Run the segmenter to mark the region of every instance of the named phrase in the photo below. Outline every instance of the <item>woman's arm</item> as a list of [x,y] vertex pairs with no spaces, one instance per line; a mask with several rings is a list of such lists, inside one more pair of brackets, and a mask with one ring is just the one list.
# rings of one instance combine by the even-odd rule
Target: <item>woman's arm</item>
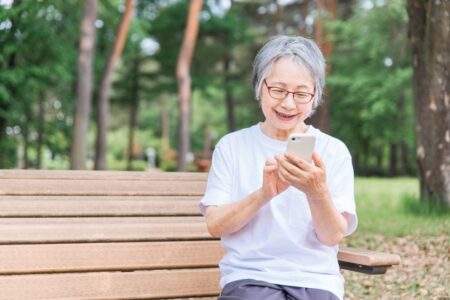
[[231,234],[242,228],[257,212],[268,201],[264,199],[261,189],[258,189],[247,197],[239,201],[228,204],[225,204],[217,206],[208,206],[205,215],[206,223],[210,234],[215,237],[219,237]]
[[322,161],[316,153],[313,153],[313,165],[292,155],[286,154],[283,156],[277,156],[277,160],[280,166],[279,171],[280,178],[284,181],[302,191],[306,194],[311,212],[314,226],[318,239],[326,245],[331,246],[337,245],[341,239],[346,235],[348,225],[346,213],[342,214],[338,212],[334,205],[326,183],[326,176],[325,167]]
[[206,211],[205,216],[207,227],[210,234],[215,237],[219,237],[231,234],[241,229],[259,210],[263,206],[271,200],[275,196],[287,189],[288,186],[279,180],[276,161],[273,158],[266,161],[263,172],[263,186],[243,199],[232,203],[215,206],[209,206]]

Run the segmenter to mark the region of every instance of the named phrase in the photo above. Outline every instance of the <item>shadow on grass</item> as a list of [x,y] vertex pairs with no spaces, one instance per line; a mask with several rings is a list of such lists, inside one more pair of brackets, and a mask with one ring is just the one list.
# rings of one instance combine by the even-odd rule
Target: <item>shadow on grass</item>
[[402,197],[401,206],[402,210],[407,214],[418,216],[441,216],[450,215],[450,207],[446,205],[443,201],[438,201],[435,199],[420,199],[415,196],[409,195],[405,195]]

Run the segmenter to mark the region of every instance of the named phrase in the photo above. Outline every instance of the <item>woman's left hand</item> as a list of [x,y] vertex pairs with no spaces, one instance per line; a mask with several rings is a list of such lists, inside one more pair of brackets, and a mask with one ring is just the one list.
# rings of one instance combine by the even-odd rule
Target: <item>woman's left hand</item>
[[283,155],[277,155],[276,157],[279,167],[279,175],[281,179],[290,185],[295,187],[305,193],[309,199],[314,199],[319,198],[328,192],[326,181],[326,172],[324,164],[316,152],[314,152],[312,156],[312,164],[291,154],[287,153]]

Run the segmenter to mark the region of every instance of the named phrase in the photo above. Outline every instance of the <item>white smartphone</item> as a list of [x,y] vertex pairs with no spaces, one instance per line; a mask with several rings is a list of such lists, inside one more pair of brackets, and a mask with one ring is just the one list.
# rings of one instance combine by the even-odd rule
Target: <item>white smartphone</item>
[[286,152],[294,155],[311,163],[312,159],[312,154],[314,149],[316,138],[314,135],[297,133],[292,133],[288,138],[288,140]]

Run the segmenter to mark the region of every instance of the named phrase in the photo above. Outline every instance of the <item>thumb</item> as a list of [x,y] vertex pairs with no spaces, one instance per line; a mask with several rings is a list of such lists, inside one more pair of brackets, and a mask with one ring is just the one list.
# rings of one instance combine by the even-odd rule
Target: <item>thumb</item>
[[315,166],[319,167],[320,169],[324,169],[324,164],[320,157],[317,153],[318,152],[313,152],[312,157],[312,161],[313,161]]

